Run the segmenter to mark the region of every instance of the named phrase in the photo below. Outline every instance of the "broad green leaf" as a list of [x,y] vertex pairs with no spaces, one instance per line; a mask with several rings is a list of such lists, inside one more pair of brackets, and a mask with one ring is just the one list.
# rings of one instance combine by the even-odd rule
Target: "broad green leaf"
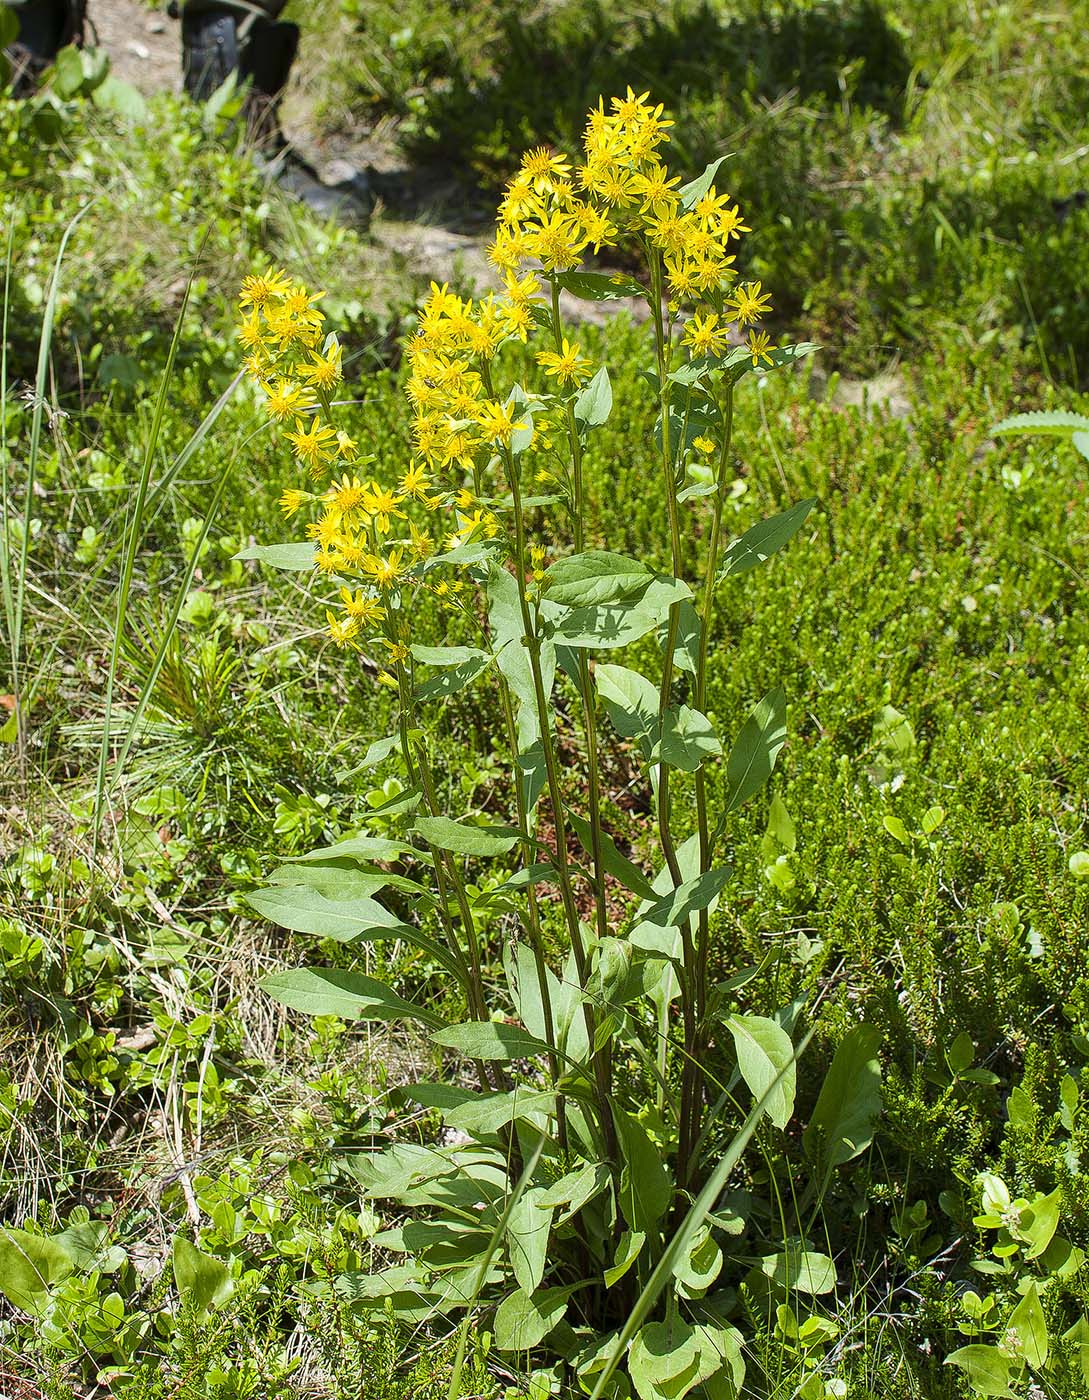
[[505,1298],[497,1310],[494,1323],[496,1345],[501,1351],[514,1352],[528,1351],[537,1347],[564,1318],[572,1288],[556,1287],[535,1292],[532,1296],[519,1289]]
[[718,172],[723,163],[732,157],[732,152],[718,158],[706,166],[701,175],[684,185],[677,191],[682,210],[689,211],[707,193],[714,182]]
[[431,1039],[438,1045],[456,1051],[468,1059],[502,1062],[548,1054],[551,1047],[521,1027],[490,1021],[470,1021],[436,1032]]
[[646,292],[643,286],[633,279],[622,274],[609,274],[581,271],[569,271],[556,275],[554,279],[561,288],[581,300],[602,301],[622,299],[634,296],[645,296]]
[[741,1074],[756,1101],[765,1100],[767,1115],[779,1129],[785,1128],[793,1112],[796,1089],[796,1074],[793,1045],[785,1030],[775,1021],[759,1016],[733,1015],[727,1024],[733,1038]]
[[1013,1393],[1010,1387],[1013,1363],[998,1347],[982,1344],[973,1344],[956,1350],[945,1358],[944,1365],[953,1365],[965,1371],[973,1389],[979,1395],[993,1397],[1010,1397]]
[[413,828],[430,845],[455,854],[483,857],[497,856],[509,852],[522,836],[518,829],[507,827],[484,827],[443,817],[418,817]]
[[612,1288],[629,1270],[638,1258],[646,1243],[646,1235],[641,1232],[625,1231],[616,1247],[613,1265],[604,1271],[604,1279],[607,1288]]
[[1028,433],[1067,436],[1073,433],[1089,431],[1089,417],[1077,413],[1061,411],[1032,411],[1014,415],[1002,420],[991,429],[992,435],[1012,433]]
[[234,558],[241,561],[255,560],[282,571],[301,572],[311,570],[315,563],[315,548],[312,542],[299,542],[297,543],[266,545],[252,545],[236,554]]
[[32,1315],[40,1315],[48,1305],[52,1286],[63,1282],[73,1271],[75,1264],[71,1251],[55,1239],[19,1229],[0,1228],[0,1290],[14,1307]]
[[336,969],[304,968],[267,975],[258,983],[264,992],[285,1007],[315,1016],[335,1015],[347,1020],[382,1021],[416,1020],[433,1027],[444,1025],[441,1017],[399,996],[379,981],[352,971]]
[[228,1300],[234,1292],[235,1284],[226,1265],[218,1259],[201,1251],[183,1236],[177,1236],[174,1241],[172,1259],[174,1279],[183,1307],[192,1307],[199,1313],[204,1313]]
[[1026,1252],[1026,1259],[1039,1258],[1048,1248],[1058,1226],[1062,1192],[1057,1188],[1049,1194],[1032,1201],[1028,1207],[1023,1209],[1017,1233],[1030,1243],[1030,1247]]
[[667,617],[671,607],[691,596],[691,589],[683,581],[662,576],[653,576],[645,591],[629,603],[606,604],[566,609],[545,599],[542,610],[555,641],[566,646],[606,649],[627,645],[652,631]]
[[475,1140],[498,1133],[512,1123],[525,1120],[539,1125],[542,1117],[554,1114],[556,1105],[556,1093],[521,1087],[511,1091],[500,1091],[478,1096],[443,1112],[443,1120],[452,1130],[466,1134]]
[[684,705],[666,710],[661,736],[651,750],[650,758],[686,772],[695,772],[706,759],[722,753],[721,743],[710,720],[699,711]]
[[602,365],[593,377],[578,394],[574,404],[574,413],[577,424],[584,430],[604,424],[609,418],[613,405],[613,394],[607,366]]
[[247,894],[245,898],[254,910],[270,921],[291,931],[344,941],[349,941],[368,928],[400,929],[405,927],[400,919],[374,900],[362,895],[343,901],[331,900],[308,885],[300,883],[296,885],[273,886]]
[[1009,1318],[1008,1329],[1015,1334],[1020,1345],[1020,1354],[1033,1369],[1042,1369],[1046,1364],[1049,1351],[1049,1341],[1046,1322],[1040,1300],[1036,1281],[1031,1281],[1024,1296]]
[[721,583],[728,578],[744,575],[757,567],[784,547],[801,528],[817,501],[813,498],[803,501],[783,512],[759,522],[730,544],[725,551],[716,582]]
[[723,1256],[711,1233],[709,1226],[705,1225],[698,1231],[689,1248],[688,1253],[679,1260],[673,1271],[683,1297],[694,1298],[701,1296],[714,1284],[722,1269]]
[[1089,1320],[1083,1314],[1063,1335],[1063,1339],[1074,1347],[1074,1354],[1079,1364],[1082,1380],[1089,1385]]
[[624,1218],[631,1230],[652,1236],[670,1206],[673,1190],[671,1178],[663,1160],[662,1150],[653,1142],[643,1124],[614,1103],[612,1109],[619,1143],[622,1166],[620,1190],[620,1203]]
[[510,1212],[506,1240],[508,1259],[516,1281],[522,1290],[531,1294],[541,1285],[546,1264],[548,1243],[552,1224],[553,1209],[541,1205],[542,1187],[529,1187],[519,1198]]
[[578,607],[617,602],[644,592],[654,576],[651,570],[641,561],[619,554],[602,550],[593,550],[555,560],[542,577],[542,595],[553,602],[569,607]]
[[727,786],[726,813],[734,811],[756,794],[766,783],[773,772],[777,758],[786,738],[786,702],[784,690],[777,686],[751,712],[732,747],[727,763]]
[[566,1174],[544,1190],[537,1199],[538,1207],[564,1207],[557,1223],[563,1223],[604,1190],[609,1182],[608,1170],[601,1164],[586,1162],[580,1167]]
[[652,734],[657,727],[658,719],[659,694],[657,688],[642,675],[626,667],[599,662],[594,669],[594,680],[598,694],[604,704],[614,726],[621,736],[628,739],[639,739]]
[[1071,438],[1071,443],[1080,454],[1089,461],[1089,432],[1077,432]]
[[[613,876],[625,888],[645,900],[654,900],[658,897],[643,872],[618,850],[613,839],[607,832],[601,831],[599,835],[602,863],[607,873]],[[591,824],[576,813],[568,810],[566,818],[587,854],[591,854],[593,845]]]
[[807,1156],[822,1164],[825,1185],[834,1168],[856,1157],[871,1144],[876,1122],[882,1107],[880,1066],[876,1053],[883,1034],[875,1027],[863,1025],[853,1028],[838,1046],[823,1084],[809,1124],[802,1137]]
[[816,1295],[833,1292],[837,1281],[834,1263],[828,1255],[798,1249],[789,1250],[765,1257],[760,1262],[760,1272],[773,1284],[791,1293],[798,1291]]
[[677,1314],[667,1321],[651,1323],[641,1328],[632,1341],[628,1362],[629,1375],[641,1400],[679,1400],[696,1386],[707,1380],[719,1370],[727,1358],[725,1350],[715,1334],[719,1330],[702,1327],[693,1328]]

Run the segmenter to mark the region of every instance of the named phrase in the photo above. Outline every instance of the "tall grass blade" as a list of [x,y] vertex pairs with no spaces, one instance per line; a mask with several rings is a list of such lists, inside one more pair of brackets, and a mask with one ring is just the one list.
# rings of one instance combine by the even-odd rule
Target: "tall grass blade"
[[[69,240],[78,223],[92,206],[93,200],[82,207],[68,224],[61,239],[51,278],[45,306],[39,343],[28,454],[23,523],[9,632],[11,647],[12,691],[14,696],[20,763],[25,762],[25,731],[20,700],[20,670],[24,613],[34,497],[45,403],[47,373],[60,285],[61,268]],[[10,586],[6,541],[7,531],[7,507],[6,452],[5,448],[4,516],[6,594]],[[5,323],[3,376],[6,395],[6,364],[8,297],[9,285],[5,281]],[[10,266],[10,234],[8,270]]]
[[93,854],[97,857],[101,829],[111,737],[111,721],[116,679],[127,615],[135,562],[143,529],[144,516],[156,451],[162,428],[169,389],[195,274],[195,268],[187,282],[160,383],[139,477],[134,505],[127,523],[114,623],[114,631],[107,674],[104,702],[103,729],[96,780],[93,832]]

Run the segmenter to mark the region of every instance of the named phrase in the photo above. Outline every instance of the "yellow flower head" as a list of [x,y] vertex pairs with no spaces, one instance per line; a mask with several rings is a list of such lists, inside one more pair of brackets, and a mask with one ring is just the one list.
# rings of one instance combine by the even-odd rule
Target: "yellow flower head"
[[686,324],[682,342],[689,347],[694,355],[721,355],[727,345],[728,334],[726,325],[719,323],[719,318],[714,312],[703,316],[696,314]]
[[762,293],[760,280],[736,288],[729,299],[733,317],[742,328],[759,320],[771,307],[771,295]]
[[283,272],[270,267],[263,275],[252,275],[244,278],[239,298],[239,307],[243,309],[247,307],[263,308],[272,300],[280,299],[286,295],[290,289],[290,281]]
[[329,634],[337,645],[343,647],[352,645],[360,630],[360,623],[354,617],[341,617],[332,611],[327,609],[326,615]]
[[769,353],[770,339],[769,335],[763,331],[758,332],[750,331],[748,337],[748,349],[752,357],[752,364],[754,368],[758,367],[762,359],[770,365],[774,363]]
[[366,490],[359,478],[349,478],[346,474],[339,482],[334,481],[325,493],[323,499],[329,504],[344,514],[358,509],[364,501]]
[[548,193],[553,187],[556,181],[566,181],[571,173],[571,166],[568,158],[545,147],[538,147],[527,152],[522,158],[521,173],[532,189],[539,193]]
[[546,374],[559,380],[562,385],[577,384],[591,377],[593,369],[592,362],[583,356],[577,343],[572,343],[563,337],[560,351],[542,351],[537,353],[536,360],[545,370]]
[[314,405],[314,396],[311,390],[288,379],[282,379],[274,382],[269,391],[265,407],[269,416],[279,422],[296,416]]
[[279,505],[286,518],[290,518],[294,514],[306,503],[315,499],[311,492],[295,489],[286,489],[280,498]]
[[360,589],[354,592],[346,586],[339,591],[344,612],[361,626],[377,623],[383,617],[385,609],[380,600]]
[[312,474],[320,475],[324,469],[324,465],[332,455],[329,445],[336,437],[334,429],[314,418],[311,429],[307,429],[303,420],[296,420],[296,431],[284,434],[292,444],[298,458],[309,467]]

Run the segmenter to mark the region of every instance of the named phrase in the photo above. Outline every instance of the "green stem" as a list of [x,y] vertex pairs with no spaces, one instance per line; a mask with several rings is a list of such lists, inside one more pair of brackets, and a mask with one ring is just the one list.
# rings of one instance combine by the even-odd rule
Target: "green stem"
[[[511,453],[505,449],[502,454],[512,498],[515,527],[515,573],[524,634],[523,640],[529,658],[555,830],[556,863],[562,901],[581,989],[588,983],[589,966],[579,922],[567,852],[567,838],[562,791],[552,734],[551,715],[544,689],[540,657],[540,640],[525,593],[526,557],[526,533],[518,474]],[[614,1171],[618,1170],[615,1131],[612,1115],[607,1066],[601,1054],[593,1051],[596,1035],[596,1018],[591,1004],[584,1000],[583,1009],[592,1061],[601,1128],[608,1156]]]
[[[710,912],[704,908],[698,915],[697,947],[693,983],[694,1016],[696,1025],[695,1053],[686,1063],[682,1074],[681,1111],[682,1134],[689,1149],[688,1158],[684,1163],[684,1179],[689,1186],[698,1163],[691,1160],[697,1154],[700,1134],[703,1052],[706,1048],[707,979],[710,943]],[[715,579],[721,545],[726,479],[730,458],[734,416],[734,380],[727,378],[725,405],[723,411],[723,436],[718,465],[711,534],[700,617],[701,625],[694,689],[694,705],[701,712],[706,711],[707,667],[715,598]],[[713,856],[713,843],[709,829],[706,779],[702,766],[695,774],[695,790],[700,851],[700,874],[710,870]]]
[[[594,873],[593,886],[597,938],[602,939],[608,935],[608,918],[605,891],[605,872],[602,852],[601,797],[595,701],[591,681],[589,661],[584,650],[578,649],[579,687],[583,704],[584,731],[586,735],[592,860]],[[584,502],[581,445],[573,403],[570,399],[565,407],[572,461],[573,542],[577,554],[585,549],[584,526]],[[557,352],[562,347],[562,323],[559,306],[559,286],[554,280],[551,285],[553,334]]]

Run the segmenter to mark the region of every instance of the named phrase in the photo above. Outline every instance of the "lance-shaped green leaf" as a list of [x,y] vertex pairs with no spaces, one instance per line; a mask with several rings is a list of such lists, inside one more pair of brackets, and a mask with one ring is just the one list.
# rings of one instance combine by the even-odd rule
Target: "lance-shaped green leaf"
[[710,906],[725,885],[731,873],[731,867],[727,865],[703,873],[673,889],[663,898],[659,900],[641,915],[640,927],[679,928],[688,923],[694,914]]
[[358,763],[338,774],[338,780],[343,781],[380,764],[400,747],[401,740],[399,735],[393,735],[371,742],[362,760]]
[[453,1129],[474,1136],[497,1133],[511,1123],[519,1120],[536,1119],[543,1113],[548,1114],[554,1112],[557,1095],[553,1092],[519,1088],[512,1091],[483,1095],[444,1113],[444,1121]]
[[544,1274],[554,1208],[541,1205],[543,1188],[534,1186],[528,1188],[520,1197],[510,1214],[506,1239],[507,1254],[516,1282],[526,1293],[533,1293],[541,1284]]
[[753,570],[784,547],[800,529],[817,501],[813,498],[798,503],[787,510],[757,523],[727,547],[717,577],[718,584],[730,577],[740,576]]
[[751,712],[731,749],[727,764],[727,784],[726,813],[736,810],[758,792],[770,778],[786,736],[786,703],[784,690],[777,686]]
[[654,576],[652,570],[640,560],[606,550],[591,550],[556,560],[542,577],[542,596],[553,602],[570,607],[577,607],[616,602],[644,593]]
[[458,693],[473,683],[490,665],[491,658],[482,654],[469,660],[446,667],[440,675],[422,683],[415,688],[416,700],[423,702],[438,699],[446,699]]
[[401,997],[379,981],[355,972],[337,969],[302,968],[273,974],[262,979],[259,984],[264,992],[285,1007],[315,1016],[334,1015],[346,1020],[379,1021],[415,1020],[432,1027],[443,1026],[443,1018]]
[[616,1247],[613,1265],[604,1271],[603,1277],[607,1288],[612,1288],[627,1273],[638,1258],[646,1243],[646,1234],[640,1231],[625,1231]]
[[646,294],[643,286],[632,278],[619,273],[611,274],[573,270],[556,275],[554,279],[559,286],[580,300],[603,301],[623,299],[634,296],[642,297]]
[[1049,1352],[1049,1341],[1047,1327],[1039,1295],[1037,1282],[1033,1280],[1029,1284],[1026,1293],[1011,1315],[1007,1326],[1011,1333],[1015,1333],[1020,1344],[1020,1354],[1033,1369],[1041,1369],[1046,1365]]
[[732,349],[720,360],[720,366],[724,369],[732,370],[735,378],[757,371],[765,372],[794,364],[818,351],[821,347],[815,343],[801,342],[779,347],[770,347],[755,364],[750,349],[744,345]]
[[761,1016],[733,1015],[727,1024],[733,1038],[741,1074],[756,1101],[764,1101],[767,1115],[779,1129],[785,1128],[793,1112],[796,1089],[796,1076],[793,1045],[785,1030],[775,1021]]
[[614,1103],[612,1109],[620,1151],[622,1166],[620,1188],[620,1203],[624,1218],[631,1230],[650,1235],[667,1212],[672,1199],[672,1182],[660,1151],[641,1122]]
[[603,365],[579,393],[574,403],[574,416],[581,431],[600,426],[608,420],[613,407],[613,394],[607,366]]
[[[602,863],[607,873],[613,876],[625,888],[643,899],[654,901],[657,896],[645,874],[619,851],[612,837],[602,830],[599,834]],[[587,854],[592,854],[593,838],[591,824],[576,813],[567,811],[567,819]]]
[[702,174],[683,186],[677,191],[682,210],[687,211],[691,209],[706,195],[716,178],[719,169],[724,162],[732,157],[732,152],[718,158],[706,166]]
[[508,853],[522,836],[516,828],[493,826],[484,827],[439,816],[440,817],[418,817],[413,828],[430,845],[455,854],[482,857],[491,857]]
[[850,1031],[837,1048],[803,1137],[803,1145],[808,1156],[822,1165],[825,1184],[835,1167],[856,1157],[869,1146],[882,1105],[880,1065],[876,1054],[882,1035],[874,1026],[862,1025]]
[[315,546],[310,542],[300,542],[266,545],[252,545],[236,554],[234,558],[241,561],[255,560],[282,571],[302,572],[313,569],[315,562]]
[[469,1021],[437,1032],[431,1037],[436,1044],[456,1051],[468,1059],[504,1062],[547,1054],[551,1051],[548,1044],[521,1027],[490,1021]]
[[331,860],[352,859],[363,861],[393,860],[406,852],[414,850],[407,841],[357,834],[343,839],[327,846],[317,848],[300,855],[284,857],[285,863],[324,862]]

